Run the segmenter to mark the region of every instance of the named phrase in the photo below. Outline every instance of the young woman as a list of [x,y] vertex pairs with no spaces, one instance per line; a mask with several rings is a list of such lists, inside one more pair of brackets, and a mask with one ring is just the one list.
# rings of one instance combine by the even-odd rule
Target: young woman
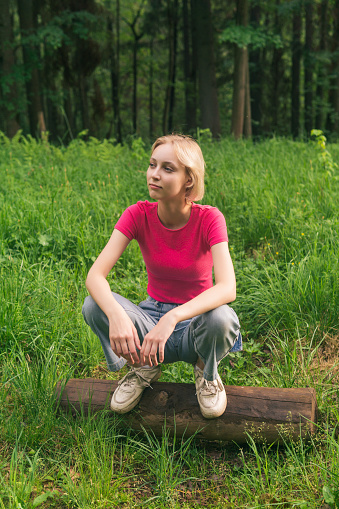
[[[155,201],[138,202],[126,209],[116,224],[110,239],[90,270],[85,283],[90,294],[84,301],[83,314],[86,322],[100,339],[109,369],[113,371],[119,370],[127,362],[131,369],[120,382],[112,397],[111,409],[120,413],[128,412],[137,405],[145,388],[161,376],[160,364],[181,361],[193,364],[196,384],[196,392],[202,415],[207,418],[219,417],[225,410],[227,402],[226,394],[217,370],[220,360],[232,350],[241,350],[241,339],[239,322],[234,310],[227,305],[236,298],[236,282],[233,266],[229,252],[225,219],[219,210],[211,206],[195,204],[202,199],[204,191],[204,160],[199,144],[189,136],[169,135],[157,139],[153,146],[147,174],[147,182],[150,198]],[[132,239],[138,241],[146,266],[148,277],[148,298],[137,306],[122,296],[112,292],[106,279],[109,273]],[[215,285],[212,278],[212,266],[214,270]]]

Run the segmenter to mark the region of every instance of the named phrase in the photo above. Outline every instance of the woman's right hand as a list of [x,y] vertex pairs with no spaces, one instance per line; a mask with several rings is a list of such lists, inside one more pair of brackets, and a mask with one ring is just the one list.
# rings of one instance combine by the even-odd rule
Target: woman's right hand
[[115,354],[124,358],[131,364],[138,363],[140,362],[139,356],[137,350],[141,349],[140,341],[138,335],[137,330],[125,311],[121,307],[121,312],[114,315],[109,321],[109,336],[111,347]]

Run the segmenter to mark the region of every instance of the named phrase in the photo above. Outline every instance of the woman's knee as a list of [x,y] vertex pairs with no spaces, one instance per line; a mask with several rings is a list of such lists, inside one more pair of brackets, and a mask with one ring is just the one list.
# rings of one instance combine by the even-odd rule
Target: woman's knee
[[221,340],[226,337],[230,340],[235,340],[238,334],[240,326],[239,323],[238,318],[234,310],[227,305],[223,305],[204,314],[204,318],[206,321],[206,325],[208,332],[216,338],[220,338]]
[[88,324],[94,320],[97,315],[101,312],[101,310],[97,304],[91,296],[87,296],[84,301],[82,308],[82,313],[86,323]]

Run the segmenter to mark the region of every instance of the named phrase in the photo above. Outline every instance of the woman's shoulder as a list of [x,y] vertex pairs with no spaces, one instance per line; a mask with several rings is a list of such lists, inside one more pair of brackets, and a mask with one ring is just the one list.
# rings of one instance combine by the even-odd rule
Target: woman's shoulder
[[133,214],[147,214],[155,210],[156,210],[157,205],[156,201],[155,203],[153,203],[146,200],[144,201],[139,201],[134,204],[129,206],[126,210],[128,210]]
[[215,244],[221,242],[228,240],[227,234],[227,230],[226,221],[224,216],[220,210],[216,207],[208,205],[195,204],[194,209],[196,212],[196,219],[195,223],[197,228],[204,237],[208,245],[211,247]]
[[193,205],[193,209],[197,215],[198,215],[203,218],[212,217],[210,218],[221,216],[223,215],[221,211],[216,207],[215,206],[198,204],[194,203]]

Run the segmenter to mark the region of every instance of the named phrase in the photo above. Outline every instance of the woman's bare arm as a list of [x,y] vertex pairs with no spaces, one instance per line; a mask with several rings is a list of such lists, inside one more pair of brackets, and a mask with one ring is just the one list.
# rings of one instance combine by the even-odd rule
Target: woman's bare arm
[[107,280],[107,276],[130,242],[128,238],[118,230],[114,229],[111,238],[94,263],[89,272],[86,281],[86,287],[94,300],[106,315],[109,321],[109,333],[112,350],[118,355],[122,356],[132,363],[139,362],[139,357],[137,351],[141,347],[138,335],[135,327],[125,311],[115,299],[112,294],[111,289]]

